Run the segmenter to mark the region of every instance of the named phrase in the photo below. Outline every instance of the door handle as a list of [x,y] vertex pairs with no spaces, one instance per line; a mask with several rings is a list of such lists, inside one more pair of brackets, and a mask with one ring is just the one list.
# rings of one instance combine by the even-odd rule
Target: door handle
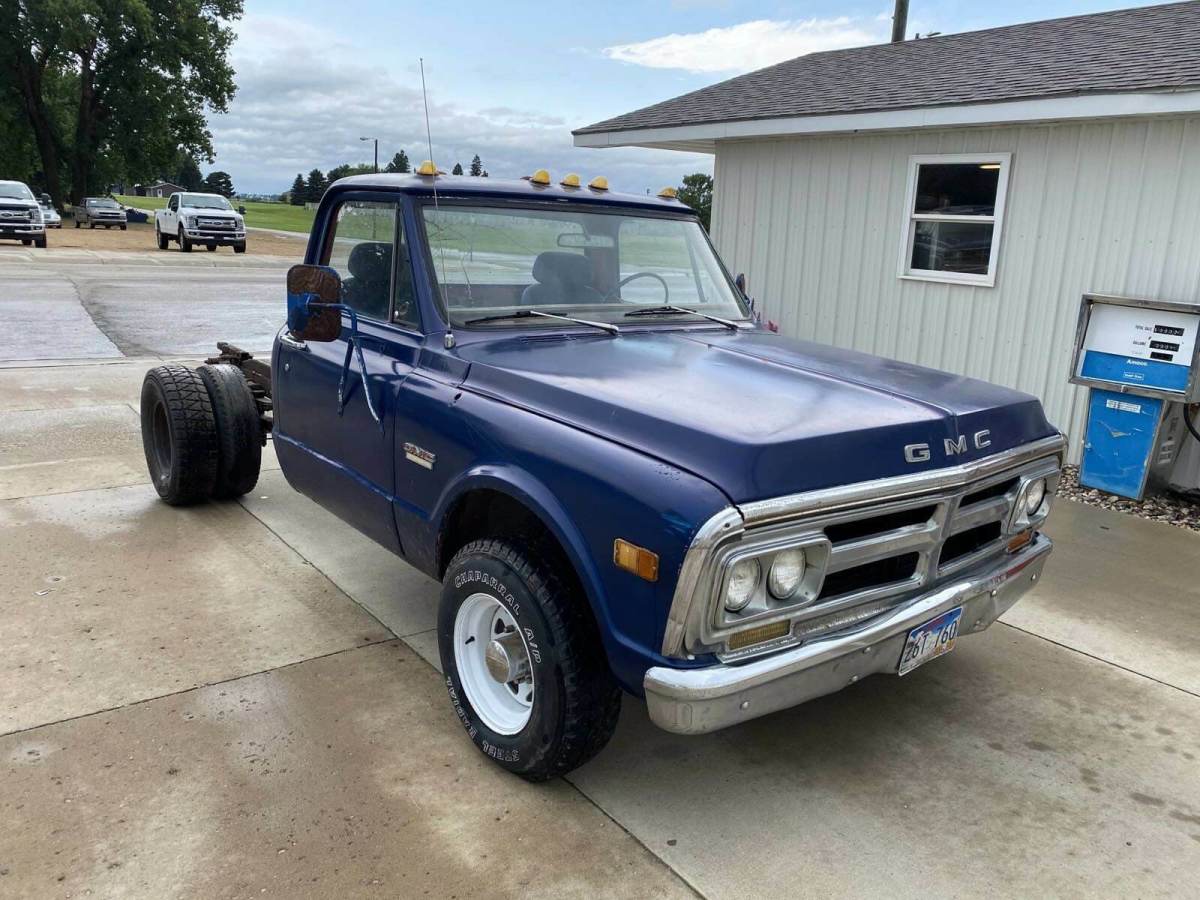
[[298,351],[303,352],[309,352],[309,348],[305,342],[294,338],[285,333],[280,333],[279,338],[281,343]]

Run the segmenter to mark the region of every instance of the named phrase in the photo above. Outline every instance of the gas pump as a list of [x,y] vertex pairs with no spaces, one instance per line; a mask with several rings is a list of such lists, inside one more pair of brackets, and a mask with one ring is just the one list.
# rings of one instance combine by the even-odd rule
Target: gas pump
[[1173,470],[1187,441],[1200,440],[1188,404],[1200,403],[1200,304],[1084,294],[1080,308],[1071,381],[1089,387],[1086,434],[1079,480],[1083,485],[1139,500],[1170,485]]

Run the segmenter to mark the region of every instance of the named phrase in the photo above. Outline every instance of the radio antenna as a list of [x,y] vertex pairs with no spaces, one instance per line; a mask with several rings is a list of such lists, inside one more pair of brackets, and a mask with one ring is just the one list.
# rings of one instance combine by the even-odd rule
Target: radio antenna
[[423,62],[423,58],[419,58],[419,64],[422,88],[422,92],[427,138],[427,142],[430,159],[434,169],[433,194],[435,210],[438,208],[437,195],[437,185],[436,180],[437,168],[433,153],[426,86],[425,76]]
[[[421,80],[422,92],[429,158],[434,171],[432,177],[433,200],[436,214],[441,211],[438,204],[437,181],[437,167],[434,157],[432,143],[423,57],[419,57],[419,65]],[[452,349],[455,345],[456,341],[450,325],[449,310],[447,306],[447,328],[444,340],[445,349]],[[445,284],[445,247],[443,246],[439,255],[442,268],[442,283]]]

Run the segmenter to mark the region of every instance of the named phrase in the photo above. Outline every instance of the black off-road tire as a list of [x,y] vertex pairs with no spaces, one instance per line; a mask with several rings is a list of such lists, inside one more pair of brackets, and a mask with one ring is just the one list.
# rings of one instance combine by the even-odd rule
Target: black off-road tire
[[33,242],[35,247],[41,249],[45,249],[47,246],[47,239],[45,235],[35,238]]
[[187,239],[184,234],[182,227],[179,230],[177,239],[180,251],[186,253],[190,253],[192,250],[192,242]]
[[[471,741],[501,767],[533,783],[564,775],[592,758],[609,742],[617,724],[622,692],[612,676],[587,599],[568,585],[573,581],[556,571],[553,555],[505,541],[484,539],[471,542],[457,552],[446,570],[439,609],[438,632],[440,657],[451,702]],[[487,727],[476,712],[460,680],[454,653],[454,626],[457,612],[468,596],[485,591],[502,602],[528,640],[535,690],[530,720],[516,735],[500,735]]]
[[144,450],[152,481],[161,498],[171,505],[182,506],[204,501],[211,495],[216,483],[218,463],[217,429],[208,392],[200,375],[182,365],[165,365],[151,369],[144,378],[141,396],[141,425]]
[[203,364],[196,369],[208,392],[215,420],[218,446],[218,462],[216,482],[212,494],[215,499],[231,499],[244,495],[254,488],[260,473],[262,449],[261,428],[253,394],[242,373],[235,366],[224,364]]
[[169,245],[169,238],[161,232],[157,225],[156,226],[155,231],[156,235],[158,250],[167,250]]
[[207,252],[212,252],[216,251],[217,247],[215,244],[210,244],[206,245]]
[[246,252],[246,242],[240,242],[233,245],[235,253],[240,254]]

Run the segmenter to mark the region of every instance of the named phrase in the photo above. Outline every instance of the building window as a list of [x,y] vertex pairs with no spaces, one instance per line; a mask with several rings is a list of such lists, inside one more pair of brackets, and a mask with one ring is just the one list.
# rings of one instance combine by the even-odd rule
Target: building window
[[990,286],[994,285],[1011,153],[991,154],[954,154],[911,157],[901,247],[899,273],[901,278]]

